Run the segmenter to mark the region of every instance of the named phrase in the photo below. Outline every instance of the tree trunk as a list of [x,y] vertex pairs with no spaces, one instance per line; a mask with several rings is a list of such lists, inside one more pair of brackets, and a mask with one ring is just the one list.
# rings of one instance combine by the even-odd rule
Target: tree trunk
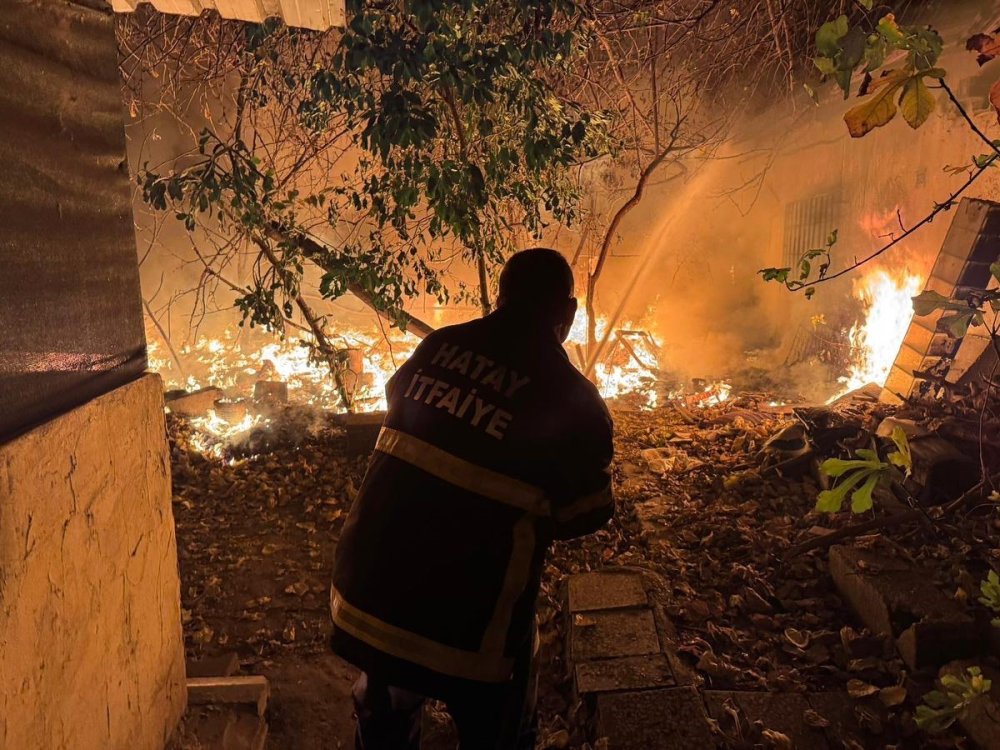
[[624,216],[634,208],[641,201],[649,178],[674,148],[680,121],[674,129],[669,144],[655,156],[641,172],[632,196],[616,211],[605,233],[600,249],[595,267],[588,277],[586,306],[588,322],[587,364],[584,374],[591,378],[598,357],[598,344],[596,336],[596,318],[595,301],[597,285],[609,254],[613,238]]
[[485,257],[480,253],[477,257],[478,272],[479,276],[480,299],[483,316],[487,316],[491,311],[491,304],[489,295],[488,278]]
[[[325,248],[317,241],[303,235],[297,235],[293,237],[278,227],[271,227],[268,231],[268,236],[275,241],[294,244],[300,248],[306,257],[316,263],[318,258],[325,252]],[[406,320],[403,330],[420,338],[424,338],[435,330],[433,327],[416,317],[406,313]],[[376,306],[372,297],[361,285],[348,283],[348,290],[361,301],[372,309],[378,316],[384,315]]]

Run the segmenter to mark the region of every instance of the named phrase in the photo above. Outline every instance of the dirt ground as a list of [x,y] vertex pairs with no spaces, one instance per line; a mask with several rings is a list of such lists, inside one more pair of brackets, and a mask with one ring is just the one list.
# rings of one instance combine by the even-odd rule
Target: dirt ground
[[[868,637],[836,594],[821,549],[787,560],[782,557],[793,543],[853,522],[849,514],[821,515],[812,510],[819,487],[813,472],[791,472],[788,478],[762,468],[764,443],[791,414],[737,401],[712,409],[615,410],[617,453],[614,475],[619,507],[616,519],[598,534],[555,546],[546,569],[540,604],[544,680],[539,748],[583,748],[588,740],[580,706],[573,703],[563,658],[562,586],[568,574],[609,566],[631,566],[659,574],[667,584],[661,603],[679,632],[681,654],[708,688],[776,691],[844,690],[850,679],[879,688],[903,685],[909,691],[904,702],[894,706],[857,706],[867,725],[858,748],[963,747],[961,738],[950,735],[932,741],[917,733],[912,713],[925,684],[913,680],[894,653],[878,649],[859,659],[856,647]],[[345,458],[343,434],[331,424],[296,445],[284,445],[251,457],[226,460],[204,457],[188,448],[186,423],[171,416],[175,502],[187,650],[190,659],[231,651],[238,653],[243,672],[267,675],[274,688],[269,717],[271,748],[350,748],[353,731],[350,698],[353,670],[328,652],[328,584],[337,536],[363,473],[364,460]],[[992,514],[967,520],[960,535],[938,533],[909,528],[860,540],[932,565],[941,587],[968,606],[975,607],[974,579],[996,558],[990,541],[998,523]],[[872,425],[885,414],[874,404],[850,415],[852,423]],[[841,431],[838,445],[849,444],[850,435]]]

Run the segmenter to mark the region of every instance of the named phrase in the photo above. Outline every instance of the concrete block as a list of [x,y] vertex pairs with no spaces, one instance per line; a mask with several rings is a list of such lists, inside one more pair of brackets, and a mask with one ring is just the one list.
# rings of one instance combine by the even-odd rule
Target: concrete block
[[835,546],[830,549],[829,566],[834,583],[860,619],[875,633],[896,639],[898,651],[912,670],[939,665],[977,653],[982,645],[973,618],[961,611],[956,603],[938,590],[929,574],[911,567],[903,561],[847,546]]
[[636,690],[675,686],[676,682],[667,656],[663,654],[650,654],[648,655],[606,659],[579,663],[574,670],[574,683],[577,694],[582,695],[629,690]]
[[255,675],[245,675],[243,676],[215,677],[195,677],[187,679],[188,702],[192,705],[246,705],[255,707],[258,715],[263,715],[266,711],[269,694],[269,685],[266,677]]
[[568,579],[569,612],[574,613],[599,610],[646,606],[648,601],[640,574],[622,571],[618,572],[610,570],[573,575]]
[[679,687],[656,690],[602,694],[597,697],[597,737],[607,737],[609,750],[701,750],[715,747],[715,742],[701,698],[694,687]]
[[659,653],[660,645],[652,611],[648,609],[635,610],[619,610],[595,612],[573,615],[571,622],[571,657],[574,662],[617,657]]
[[161,378],[145,375],[0,446],[0,631],[3,677],[0,684],[0,746],[20,750],[51,750],[55,748],[124,748],[146,750],[162,748],[185,710],[184,654],[181,628],[180,595]]
[[186,416],[202,416],[215,407],[215,401],[223,398],[224,394],[219,388],[211,387],[191,392],[167,395],[166,406],[174,413]]

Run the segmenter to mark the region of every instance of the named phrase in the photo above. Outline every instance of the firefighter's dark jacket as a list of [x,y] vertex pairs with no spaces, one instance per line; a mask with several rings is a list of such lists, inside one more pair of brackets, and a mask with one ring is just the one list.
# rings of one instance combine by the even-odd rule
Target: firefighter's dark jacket
[[609,467],[613,456],[611,416],[594,386],[571,364],[553,331],[528,332],[531,327],[503,309],[482,319],[437,330],[426,338],[387,386],[388,412],[366,475],[336,550],[331,602],[334,630],[331,645],[342,657],[391,684],[433,696],[443,696],[472,683],[502,683],[511,677],[512,659],[530,636],[543,559],[551,540],[576,537],[599,529],[614,513]]

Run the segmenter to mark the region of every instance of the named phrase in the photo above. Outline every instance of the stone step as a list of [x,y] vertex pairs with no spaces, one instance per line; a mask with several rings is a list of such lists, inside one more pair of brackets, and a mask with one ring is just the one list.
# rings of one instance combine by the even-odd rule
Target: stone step
[[609,750],[688,750],[715,748],[715,742],[701,696],[694,687],[675,687],[654,690],[608,693],[597,696],[596,723],[596,736],[607,739]]

